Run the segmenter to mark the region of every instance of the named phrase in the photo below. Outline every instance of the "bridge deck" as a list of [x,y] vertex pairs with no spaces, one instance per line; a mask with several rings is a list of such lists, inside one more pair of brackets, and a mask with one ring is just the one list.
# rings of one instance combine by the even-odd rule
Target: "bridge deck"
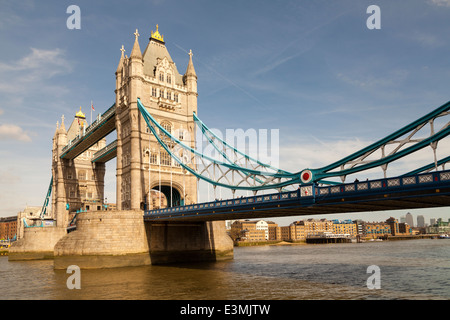
[[304,215],[331,214],[424,208],[450,206],[450,170],[430,173],[368,181],[321,187],[310,185],[302,186],[299,190],[287,192],[210,202],[150,211],[145,211],[144,221],[198,221],[248,219]]
[[117,157],[117,140],[114,140],[114,141],[95,153],[91,161],[91,162],[100,163],[105,163],[114,158]]
[[90,126],[86,128],[85,132],[69,142],[69,144],[63,148],[62,153],[60,157],[64,159],[74,159],[93,145],[113,131],[115,130],[115,104],[112,106],[94,121]]

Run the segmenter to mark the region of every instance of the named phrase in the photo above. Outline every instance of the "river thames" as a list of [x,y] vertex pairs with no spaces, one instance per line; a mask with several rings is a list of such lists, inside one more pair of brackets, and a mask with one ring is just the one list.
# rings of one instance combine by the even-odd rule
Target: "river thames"
[[[358,300],[446,300],[450,299],[450,240],[429,239],[423,240],[389,241],[343,244],[307,245],[303,244],[287,245],[272,245],[235,248],[234,260],[214,263],[198,263],[91,270],[81,270],[81,288],[69,290],[66,283],[70,275],[63,270],[53,270],[53,260],[31,261],[25,262],[19,261],[9,262],[7,256],[0,257],[0,299],[5,300],[189,300],[327,300],[333,299]],[[373,265],[379,266],[380,289],[369,289],[366,282],[372,274],[368,272],[368,267]]]

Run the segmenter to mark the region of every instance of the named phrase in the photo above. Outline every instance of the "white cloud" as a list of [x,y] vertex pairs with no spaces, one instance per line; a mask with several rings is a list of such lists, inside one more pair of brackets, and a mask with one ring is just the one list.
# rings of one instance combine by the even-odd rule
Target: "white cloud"
[[71,71],[72,69],[71,65],[64,57],[64,51],[60,49],[47,50],[31,48],[31,53],[28,55],[22,58],[15,63],[10,64],[0,63],[0,71],[3,73],[8,73],[10,74],[16,72],[23,72],[19,80],[29,82],[38,80],[47,79],[59,74],[63,74]]
[[[280,168],[294,173],[306,169],[316,169],[326,166],[370,145],[374,141],[364,141],[357,139],[346,139],[348,140],[331,141],[319,141],[315,143],[311,141],[307,143],[286,145],[280,147]],[[387,176],[397,176],[409,172],[434,161],[433,153],[431,148],[427,147],[394,162],[388,165]],[[352,175],[353,179],[356,177],[359,179],[377,179],[383,177],[383,170],[378,167]],[[450,147],[450,139],[446,138],[439,142],[438,146],[437,155],[438,160],[448,156],[448,151]],[[375,160],[381,158],[381,151],[377,151],[365,160]],[[386,154],[392,151],[386,147]],[[348,177],[347,181],[352,181],[351,177]]]
[[430,0],[429,3],[434,4],[432,5],[443,6],[450,7],[450,0]]
[[15,140],[25,142],[31,142],[31,139],[27,132],[26,133],[23,129],[16,125],[10,124],[2,124],[4,125],[0,125],[0,140]]
[[395,86],[403,82],[407,79],[409,75],[409,71],[401,69],[390,70],[386,75],[377,77],[372,75],[367,75],[361,72],[355,72],[351,75],[340,73],[336,74],[338,79],[344,82],[360,88],[382,88]]

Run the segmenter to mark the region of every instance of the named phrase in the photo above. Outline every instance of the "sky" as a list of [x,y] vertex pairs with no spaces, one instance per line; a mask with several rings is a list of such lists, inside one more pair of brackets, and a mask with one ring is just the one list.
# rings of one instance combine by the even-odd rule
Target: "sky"
[[[442,105],[450,100],[450,23],[450,0],[338,0],[297,0],[293,1],[237,0],[218,1],[214,0],[80,1],[20,1],[0,0],[0,217],[15,215],[27,206],[42,206],[51,176],[51,148],[57,120],[72,119],[81,105],[89,121],[91,100],[95,107],[94,118],[115,103],[115,73],[123,44],[129,56],[134,40],[134,32],[138,28],[140,46],[143,51],[157,23],[168,50],[180,73],[185,73],[190,49],[198,79],[198,114],[209,127],[223,132],[227,129],[256,129],[279,130],[279,168],[296,173],[305,168],[317,168],[329,164],[382,138]],[[419,161],[432,162],[432,152],[428,149],[392,166],[391,175],[405,169],[418,167]],[[382,221],[391,216],[400,218],[406,211],[333,215],[326,218],[358,218],[369,221]],[[105,195],[109,201],[115,198],[115,160],[107,164]],[[414,216],[421,214],[427,218],[450,218],[450,207],[437,209],[411,210]],[[80,29],[67,29],[67,21],[72,15],[66,10],[71,4],[80,7]],[[369,29],[366,22],[373,15],[366,10],[371,4],[380,7],[380,29]],[[448,139],[439,143],[438,154],[448,156],[450,145]],[[273,220],[285,226],[298,218],[289,217]]]

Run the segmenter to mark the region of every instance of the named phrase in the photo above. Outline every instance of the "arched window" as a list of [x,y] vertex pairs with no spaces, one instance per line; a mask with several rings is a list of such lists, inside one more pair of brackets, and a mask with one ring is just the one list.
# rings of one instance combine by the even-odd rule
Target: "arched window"
[[165,150],[161,150],[161,165],[170,166],[171,164],[171,158],[169,154]]
[[84,170],[80,170],[78,173],[78,179],[81,180],[86,180],[86,171]]
[[158,158],[157,160],[158,156],[156,152],[151,152],[150,157],[150,163],[153,164],[157,164]]
[[172,127],[171,123],[167,121],[163,121],[161,124],[161,125],[167,132],[171,134],[172,132]]

